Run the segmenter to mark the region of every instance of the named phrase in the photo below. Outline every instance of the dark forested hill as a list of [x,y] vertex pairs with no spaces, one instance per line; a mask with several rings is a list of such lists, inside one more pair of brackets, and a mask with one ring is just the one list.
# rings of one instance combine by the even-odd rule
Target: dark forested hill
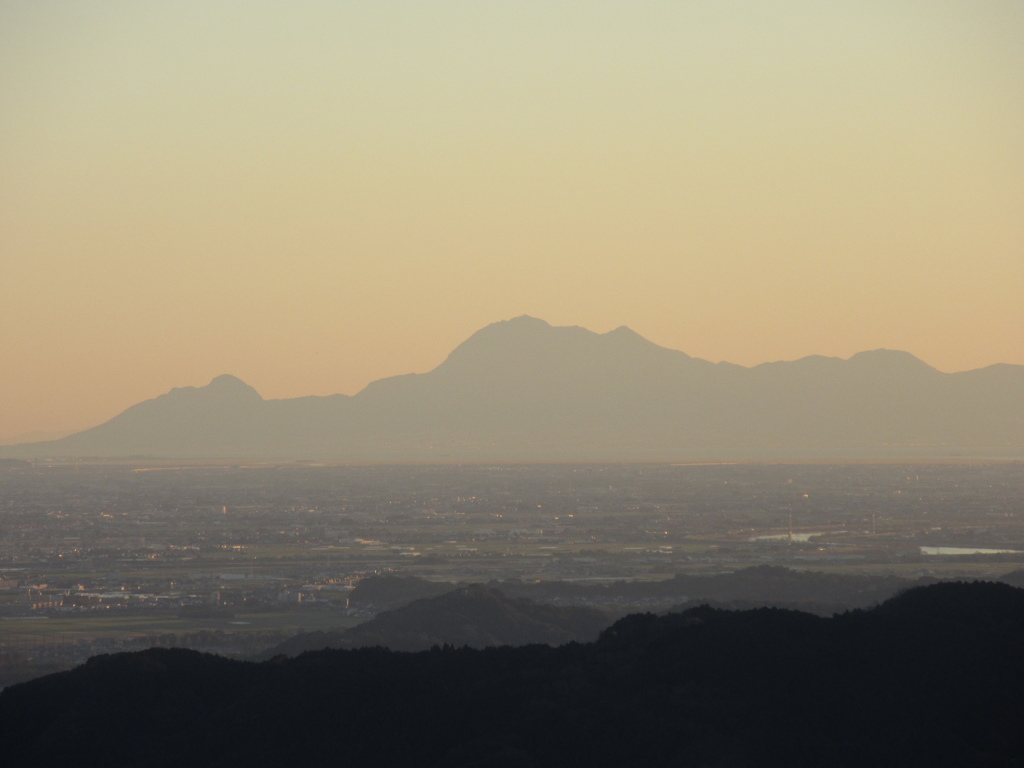
[[523,598],[511,598],[492,588],[476,584],[462,587],[437,597],[418,599],[403,607],[382,613],[369,621],[339,633],[314,633],[295,637],[275,648],[268,654],[284,653],[292,655],[298,652],[328,647],[356,648],[378,646],[400,651],[426,650],[435,645],[447,644],[459,647],[518,646],[532,644],[561,645],[567,643],[593,640],[610,623],[607,615],[595,609],[542,604]]
[[[842,574],[797,570],[780,566],[760,565],[725,573],[706,575],[677,574],[674,578],[657,581],[640,580],[590,584],[564,581],[528,581],[508,580],[488,584],[509,597],[527,598],[539,603],[585,603],[619,610],[619,615],[627,611],[703,602],[722,604],[740,601],[754,607],[786,607],[826,616],[852,609],[871,607],[902,590],[935,580],[915,581],[895,576],[862,574]],[[421,598],[436,597],[451,590],[451,585],[409,576],[387,574],[364,578],[350,595],[351,605],[378,610],[394,609]]]
[[705,607],[661,617],[636,613],[612,625],[595,643],[477,650],[444,648],[412,654],[375,649],[322,651],[256,664],[173,649],[97,657],[80,668],[9,688],[0,694],[0,758],[4,765],[280,766],[713,766],[1015,766],[1024,758],[1024,652],[1024,591],[1004,584],[954,582],[915,588],[870,611],[855,611],[830,619],[775,608],[730,612]]
[[[728,573],[702,576],[682,575],[664,581],[625,581],[590,585],[560,581],[538,582],[511,581],[458,585],[392,574],[369,577],[361,580],[349,598],[352,605],[382,611],[374,619],[346,630],[321,630],[298,634],[261,654],[261,659],[327,648],[385,647],[393,650],[414,651],[445,644],[478,648],[500,645],[516,646],[537,643],[552,645],[593,640],[613,619],[631,610],[672,609],[678,611],[701,603],[730,608],[783,607],[826,616],[856,608],[871,607],[915,583],[895,576],[854,575],[799,571],[783,567],[763,565]],[[589,607],[556,605],[549,603],[582,603]]]

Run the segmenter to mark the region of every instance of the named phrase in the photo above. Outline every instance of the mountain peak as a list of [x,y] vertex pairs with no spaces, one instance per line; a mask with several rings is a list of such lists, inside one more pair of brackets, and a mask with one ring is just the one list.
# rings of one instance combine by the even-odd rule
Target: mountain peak
[[215,377],[205,386],[197,387],[187,386],[173,389],[167,394],[177,399],[184,397],[189,398],[198,397],[204,399],[214,398],[218,400],[258,400],[262,401],[262,398],[256,390],[237,377],[229,374],[223,374]]
[[533,327],[537,328],[544,327],[553,327],[542,319],[524,314],[506,321],[501,321],[491,324],[492,326],[503,325],[522,327]]
[[526,315],[522,315],[511,319],[499,321],[488,325],[474,333],[451,352],[445,362],[457,361],[467,356],[483,352],[497,354],[513,349],[522,349],[530,347],[540,339],[548,337],[558,330],[543,320]]
[[654,347],[659,346],[627,326],[623,325],[601,335],[605,338],[616,343],[639,344],[648,345]]
[[848,362],[858,366],[879,370],[892,370],[896,369],[926,371],[934,370],[932,367],[909,352],[881,348],[857,353],[849,358]]
[[469,337],[468,342],[478,338],[492,339],[497,338],[522,339],[532,339],[549,333],[558,329],[542,319],[526,315],[522,315],[511,319],[499,321],[486,326]]
[[237,377],[230,374],[222,374],[213,378],[207,386],[220,389],[228,389],[228,388],[249,390],[253,388]]

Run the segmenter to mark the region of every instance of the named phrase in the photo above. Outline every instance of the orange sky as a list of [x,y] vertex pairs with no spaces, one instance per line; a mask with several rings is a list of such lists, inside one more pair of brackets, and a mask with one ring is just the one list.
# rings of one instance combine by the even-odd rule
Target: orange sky
[[1018,1],[678,2],[352,3],[42,2],[0,4],[0,443],[27,432],[81,429],[104,421],[138,400],[233,372],[269,398],[357,391],[376,377],[432,369],[457,344],[485,324],[524,313],[600,332],[625,324],[653,341],[704,358],[746,364],[818,354],[842,356],[880,347],[905,349],[946,372],[1024,359],[1024,5]]

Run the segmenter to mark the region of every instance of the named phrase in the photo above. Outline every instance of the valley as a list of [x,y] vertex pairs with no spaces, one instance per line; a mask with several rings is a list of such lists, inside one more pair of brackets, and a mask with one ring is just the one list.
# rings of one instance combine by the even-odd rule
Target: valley
[[[8,680],[79,663],[97,653],[173,644],[245,658],[301,632],[352,627],[416,597],[443,592],[459,584],[482,583],[541,602],[601,609],[612,619],[636,611],[662,611],[702,596],[764,604],[792,604],[799,599],[820,613],[858,606],[820,590],[811,598],[752,586],[714,592],[704,582],[760,566],[782,566],[795,572],[899,580],[909,586],[923,579],[1000,579],[1024,566],[1024,467],[1018,463],[656,464],[334,465],[122,460],[114,462],[5,462],[0,472],[0,658]],[[401,577],[416,585],[387,599],[369,589],[374,579]]]

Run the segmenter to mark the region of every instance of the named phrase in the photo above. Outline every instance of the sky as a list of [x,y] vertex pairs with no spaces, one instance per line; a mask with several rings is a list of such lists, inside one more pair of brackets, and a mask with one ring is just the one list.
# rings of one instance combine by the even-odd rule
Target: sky
[[487,324],[523,314],[604,332],[625,324],[651,341],[704,359],[749,365],[816,354],[844,357],[880,347],[907,350],[944,372],[1024,361],[1024,4],[1018,0],[516,1],[149,2],[0,0],[0,444],[30,433],[74,431],[101,423],[136,402],[231,372],[270,398],[357,392],[375,378],[434,369],[457,344]]

